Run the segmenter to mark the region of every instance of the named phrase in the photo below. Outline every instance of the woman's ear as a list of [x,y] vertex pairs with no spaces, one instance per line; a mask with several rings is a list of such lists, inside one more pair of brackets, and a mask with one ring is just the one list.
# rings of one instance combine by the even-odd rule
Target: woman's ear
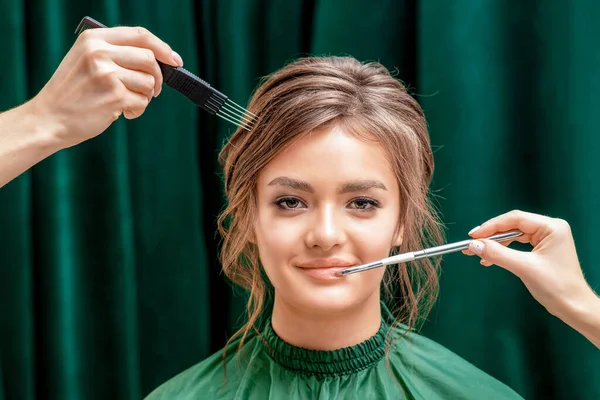
[[402,225],[397,231],[396,235],[394,238],[393,245],[394,247],[398,247],[402,244],[403,240],[404,228]]

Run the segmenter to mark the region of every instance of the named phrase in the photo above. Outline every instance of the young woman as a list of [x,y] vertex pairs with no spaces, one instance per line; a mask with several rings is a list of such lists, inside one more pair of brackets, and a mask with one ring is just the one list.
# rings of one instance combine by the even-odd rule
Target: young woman
[[[164,384],[150,395],[149,399],[190,398],[249,399],[282,398],[357,399],[408,398],[519,398],[515,392],[436,343],[410,331],[429,308],[437,292],[437,263],[429,259],[337,278],[338,270],[386,257],[391,253],[438,244],[442,241],[440,225],[428,201],[428,189],[433,169],[433,158],[424,115],[418,104],[382,65],[376,63],[362,64],[351,58],[303,58],[276,72],[258,89],[248,107],[259,118],[252,131],[237,130],[221,152],[228,206],[220,218],[223,237],[222,266],[229,279],[250,291],[248,322],[223,350]],[[272,295],[271,315],[261,324],[260,317]]]

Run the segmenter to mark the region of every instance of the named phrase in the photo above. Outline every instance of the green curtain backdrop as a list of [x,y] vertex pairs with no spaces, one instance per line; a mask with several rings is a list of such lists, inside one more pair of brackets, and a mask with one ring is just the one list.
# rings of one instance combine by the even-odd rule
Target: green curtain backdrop
[[[185,65],[243,106],[261,77],[302,55],[352,55],[361,60],[380,60],[411,88],[427,114],[437,163],[433,186],[451,240],[462,240],[470,228],[497,214],[518,208],[565,218],[571,223],[586,277],[595,289],[600,283],[600,273],[593,254],[600,238],[600,184],[595,175],[599,170],[600,132],[600,4],[596,0],[562,1],[437,0],[313,1],[285,0],[210,1],[102,0],[85,2],[62,0],[0,0],[0,51],[3,71],[0,80],[0,110],[10,109],[36,94],[49,78],[74,41],[74,29],[85,14],[111,25],[145,25],[182,55]],[[215,218],[224,202],[216,159],[218,149],[233,127],[215,117],[206,116],[180,95],[167,88],[140,119],[119,121],[100,137],[51,157],[0,190],[0,399],[135,399],[143,396],[164,381],[219,349],[238,323],[244,304],[244,294],[235,293],[220,274],[216,253]],[[507,384],[528,399],[600,399],[600,351],[535,303],[518,279],[498,268],[483,268],[475,260],[456,254],[444,258],[440,298],[422,332]]]

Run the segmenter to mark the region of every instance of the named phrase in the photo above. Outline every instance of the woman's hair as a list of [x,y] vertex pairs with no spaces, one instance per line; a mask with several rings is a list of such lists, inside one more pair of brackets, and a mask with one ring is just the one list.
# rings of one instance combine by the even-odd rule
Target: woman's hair
[[[442,243],[442,228],[428,195],[434,164],[427,127],[423,112],[419,105],[407,92],[403,84],[390,75],[389,71],[378,62],[362,63],[350,57],[309,57],[292,62],[265,79],[253,95],[248,110],[257,115],[257,121],[249,132],[239,127],[225,145],[218,158],[224,171],[225,193],[229,204],[219,217],[219,230],[222,236],[221,263],[227,277],[250,292],[247,308],[248,321],[230,340],[241,335],[240,349],[250,329],[258,330],[257,322],[271,288],[260,264],[257,246],[253,242],[256,213],[256,185],[260,171],[295,140],[312,131],[336,126],[362,140],[376,142],[381,145],[396,176],[400,191],[400,210],[398,230],[404,235],[401,247],[393,249],[392,253],[411,251]],[[435,263],[427,258],[415,261],[408,266],[387,267],[383,282],[387,302],[399,322],[404,323],[411,329],[429,312],[437,295],[439,260]]]

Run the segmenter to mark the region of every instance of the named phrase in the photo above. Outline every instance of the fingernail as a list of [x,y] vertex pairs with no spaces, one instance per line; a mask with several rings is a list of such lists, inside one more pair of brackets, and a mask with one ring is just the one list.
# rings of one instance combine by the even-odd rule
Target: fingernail
[[469,243],[468,248],[469,250],[478,255],[481,255],[484,249],[484,245],[483,242],[476,240],[474,240]]
[[183,66],[183,61],[181,57],[177,52],[173,51],[172,50],[172,55],[174,60],[179,66]]
[[159,86],[158,91],[156,92],[154,97],[156,97],[154,98],[158,97],[162,90],[162,86],[163,85]]
[[481,228],[481,226],[478,226],[474,228],[467,233],[470,235],[475,232]]

